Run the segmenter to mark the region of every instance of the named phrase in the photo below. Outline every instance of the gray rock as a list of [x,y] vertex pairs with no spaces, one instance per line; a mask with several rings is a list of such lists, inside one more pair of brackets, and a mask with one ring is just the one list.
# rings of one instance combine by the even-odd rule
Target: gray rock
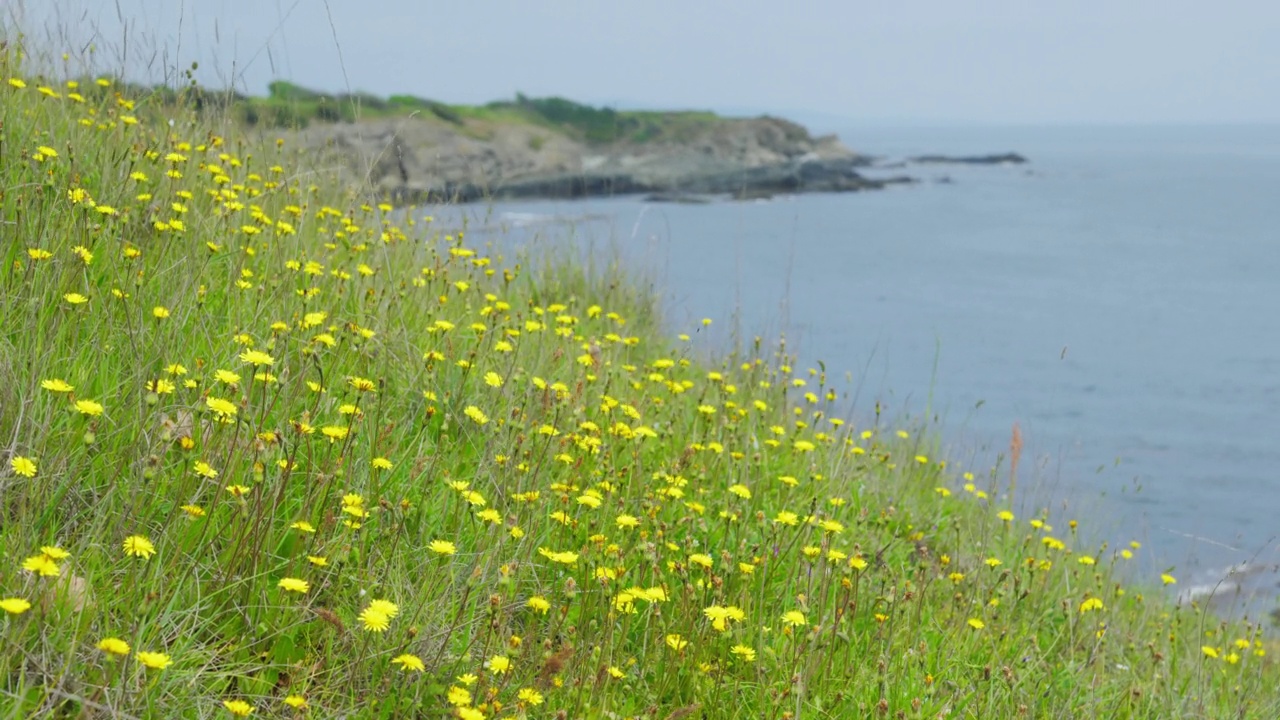
[[912,182],[910,178],[870,179],[854,170],[869,165],[869,160],[846,147],[833,135],[812,138],[802,126],[776,118],[724,119],[699,125],[683,136],[642,143],[623,142],[603,147],[590,146],[548,129],[527,124],[469,120],[463,127],[429,115],[311,126],[296,133],[296,140],[337,163],[349,179],[401,204],[536,198],[577,198],[647,193],[661,200],[686,202],[700,196],[760,197],[803,192],[848,192],[882,188],[891,183]]
[[1009,153],[967,156],[926,155],[909,158],[911,162],[919,164],[959,164],[982,165],[1009,164],[1023,164],[1030,161],[1018,153]]

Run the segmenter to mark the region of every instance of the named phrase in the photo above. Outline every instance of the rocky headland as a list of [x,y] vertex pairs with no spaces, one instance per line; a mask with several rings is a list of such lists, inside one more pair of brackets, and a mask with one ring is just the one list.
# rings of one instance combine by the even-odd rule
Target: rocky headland
[[798,123],[775,117],[727,118],[708,112],[620,111],[580,104],[563,98],[524,98],[478,106],[451,105],[412,96],[326,95],[278,81],[267,98],[238,96],[234,99],[244,122],[291,135],[292,143],[339,169],[347,181],[399,204],[539,198],[576,198],[641,194],[655,202],[701,203],[721,199],[752,199],[807,192],[855,192],[917,181],[895,170],[915,163],[997,164],[1026,162],[1015,153],[967,157],[923,156],[892,165],[850,149],[834,135],[815,136]]
[[848,148],[834,136],[813,137],[800,125],[777,118],[717,118],[664,137],[640,140],[625,137],[609,143],[591,143],[565,130],[529,123],[482,119],[458,123],[420,115],[311,125],[295,133],[302,144],[336,158],[349,177],[398,202],[470,202],[489,199],[554,198],[647,194],[657,201],[696,202],[720,195],[743,199],[802,192],[844,192],[878,189],[892,183],[911,182],[910,177],[867,178],[857,171],[872,161]]
[[521,100],[469,109],[423,102],[420,109],[360,118],[329,117],[330,122],[308,122],[288,132],[306,149],[318,152],[349,179],[397,202],[468,202],[485,200],[630,195],[641,192],[655,201],[698,202],[729,197],[746,200],[798,192],[847,192],[876,189],[914,180],[906,176],[869,178],[858,172],[873,160],[850,149],[835,136],[814,137],[800,125],[778,117],[724,118],[708,113],[620,113],[559,99]]

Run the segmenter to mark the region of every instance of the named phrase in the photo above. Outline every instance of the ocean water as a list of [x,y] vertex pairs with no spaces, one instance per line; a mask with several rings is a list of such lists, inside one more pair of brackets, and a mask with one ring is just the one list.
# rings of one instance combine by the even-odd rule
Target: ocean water
[[1199,592],[1225,578],[1260,594],[1250,609],[1271,609],[1280,576],[1280,206],[1280,127],[852,128],[839,133],[849,146],[887,160],[923,153],[1021,152],[1032,162],[1018,167],[916,166],[868,173],[910,173],[923,182],[880,192],[788,197],[770,201],[689,206],[645,203],[639,198],[471,206],[473,232],[531,248],[570,243],[617,256],[657,285],[672,333],[698,330],[703,316],[715,322],[695,339],[700,347],[729,348],[736,337],[785,335],[802,368],[821,362],[847,393],[842,406],[855,421],[868,422],[877,400],[895,422],[928,421],[952,463],[983,475],[1007,449],[1014,422],[1025,437],[1017,500],[1024,510],[1050,503],[1057,518],[1078,518],[1088,537],[1117,544],[1139,539],[1144,574],[1173,568],[1183,593]]

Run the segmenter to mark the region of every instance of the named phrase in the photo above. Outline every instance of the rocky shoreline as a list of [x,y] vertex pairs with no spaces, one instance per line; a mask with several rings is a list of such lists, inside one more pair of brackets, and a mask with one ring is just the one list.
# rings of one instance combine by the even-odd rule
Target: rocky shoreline
[[559,173],[500,181],[474,182],[447,180],[424,187],[406,183],[384,188],[388,197],[399,203],[472,202],[503,199],[571,199],[645,194],[651,201],[698,204],[723,197],[741,200],[767,198],[778,195],[814,192],[850,192],[883,188],[891,184],[915,182],[913,178],[903,176],[886,179],[872,179],[860,175],[848,160],[801,160],[728,170],[692,171],[686,174],[664,173],[658,177],[639,173],[591,170],[578,173]]
[[[859,171],[876,165],[876,159],[854,152],[833,135],[814,137],[799,124],[777,118],[722,118],[651,141],[590,144],[554,128],[528,123],[468,119],[463,122],[446,122],[428,115],[310,125],[294,132],[295,140],[338,166],[347,179],[397,204],[464,203],[509,199],[557,199],[643,195],[656,202],[699,203],[722,199],[748,200],[800,193],[865,191],[918,181],[911,176],[868,177]],[[921,163],[955,162],[985,164],[1026,161],[1018,155],[1002,155],[954,158],[931,156],[910,159]]]

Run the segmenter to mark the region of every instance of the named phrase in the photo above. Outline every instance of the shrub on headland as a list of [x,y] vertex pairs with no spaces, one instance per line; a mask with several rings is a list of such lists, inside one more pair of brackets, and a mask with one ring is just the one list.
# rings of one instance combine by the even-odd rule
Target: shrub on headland
[[797,367],[761,342],[709,365],[693,359],[688,336],[665,340],[651,297],[627,277],[574,260],[514,263],[425,214],[353,196],[284,148],[225,135],[206,115],[166,113],[173,124],[150,121],[152,97],[129,94],[111,82],[66,82],[30,74],[11,56],[0,56],[0,318],[0,460],[0,705],[16,716],[203,716],[538,717],[1276,717],[1276,669],[1257,627],[1220,621],[1114,579],[1141,548],[1088,545],[1072,523],[1052,528],[1045,514],[1014,515],[990,475],[950,467],[922,433],[877,423],[857,428],[836,412],[839,395],[822,370]]

